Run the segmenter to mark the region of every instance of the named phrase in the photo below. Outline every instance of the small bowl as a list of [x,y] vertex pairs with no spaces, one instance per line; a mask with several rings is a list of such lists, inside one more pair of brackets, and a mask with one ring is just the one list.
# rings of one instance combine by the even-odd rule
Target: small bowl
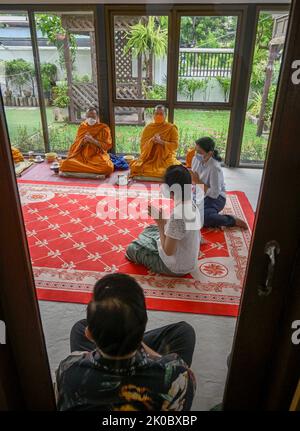
[[124,158],[127,163],[129,163],[135,159],[136,158],[132,155],[125,155]]
[[45,157],[48,163],[52,163],[53,162],[57,159],[57,153],[53,152],[48,152],[50,153],[45,153]]
[[36,163],[40,163],[44,162],[44,159],[42,157],[38,157],[38,156],[34,158],[34,162]]
[[60,173],[59,172],[59,164],[58,162],[54,162],[50,167],[51,170],[56,174]]

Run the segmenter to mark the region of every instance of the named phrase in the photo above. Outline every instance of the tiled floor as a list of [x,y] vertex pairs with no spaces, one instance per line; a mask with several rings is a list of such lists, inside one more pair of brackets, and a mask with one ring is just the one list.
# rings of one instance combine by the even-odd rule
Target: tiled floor
[[[195,329],[197,336],[196,345],[192,367],[195,373],[197,381],[197,390],[193,405],[193,410],[207,410],[221,401],[227,372],[226,359],[231,349],[236,319],[229,317],[213,316],[166,312],[148,311],[148,330],[171,323],[184,320],[190,323]],[[53,372],[60,362],[69,352],[69,335],[72,325],[79,319],[85,316],[85,305],[39,301],[51,368]],[[246,169],[224,168],[225,179],[228,190],[240,190],[245,192],[255,211],[256,208],[261,179],[262,170]],[[51,172],[46,174],[41,167],[35,167],[23,175],[21,179],[37,179],[47,181],[55,181],[58,179]],[[108,181],[114,182],[113,178]],[[83,182],[90,182],[89,179]]]

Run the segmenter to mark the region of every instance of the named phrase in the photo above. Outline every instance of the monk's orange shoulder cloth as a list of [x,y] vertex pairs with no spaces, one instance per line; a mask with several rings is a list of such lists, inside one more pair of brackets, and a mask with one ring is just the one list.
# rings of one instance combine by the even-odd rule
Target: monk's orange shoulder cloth
[[[80,147],[82,140],[87,133],[91,134],[92,137],[100,141],[102,146],[105,151],[107,151],[111,148],[112,144],[111,134],[109,126],[104,123],[98,123],[93,126],[89,126],[85,121],[80,124],[74,142],[70,148],[68,155],[68,158],[71,158],[78,154],[82,149]],[[97,149],[93,144],[89,144],[85,147],[89,148],[90,146],[93,150],[93,152]]]
[[[178,130],[175,125],[167,122],[161,123],[163,124],[151,123],[144,128],[141,139],[141,153],[139,158],[130,163],[131,176],[145,176],[162,178],[167,168],[172,165],[179,164],[181,163],[176,159],[176,154],[178,147]],[[163,145],[155,142],[154,137],[155,135],[159,135],[164,142]]]
[[20,163],[18,162],[24,161],[24,158],[20,150],[15,147],[11,147],[11,148],[13,159],[15,163]]
[[194,148],[190,149],[187,153],[186,158],[186,166],[187,168],[191,168],[192,162],[192,160],[195,155],[195,149]]
[[166,141],[166,145],[162,146],[158,144],[153,144],[163,152],[176,152],[178,145],[178,131],[177,126],[171,123],[166,122],[159,124],[152,122],[145,127],[141,139],[141,158],[146,157],[147,159],[147,153],[152,150],[153,143],[151,142],[153,138],[156,134],[160,136],[162,140]]
[[[66,172],[91,173],[108,175],[113,172],[114,168],[113,164],[107,151],[112,147],[112,142],[110,129],[105,123],[98,123],[90,127],[85,121],[79,127],[74,142],[70,148],[67,159],[61,163],[60,170]],[[86,134],[90,134],[94,139],[98,141],[101,146],[101,148],[92,143],[89,143],[81,145],[83,139]]]

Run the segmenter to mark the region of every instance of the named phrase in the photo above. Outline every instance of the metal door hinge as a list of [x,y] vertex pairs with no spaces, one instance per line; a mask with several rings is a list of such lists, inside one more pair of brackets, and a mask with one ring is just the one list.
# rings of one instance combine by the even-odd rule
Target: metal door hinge
[[266,278],[263,284],[261,284],[258,288],[258,295],[261,296],[267,296],[272,292],[273,284],[273,277],[278,255],[279,255],[280,251],[280,247],[277,241],[273,240],[268,242],[267,242],[264,249],[264,253],[268,256],[269,260],[267,270]]

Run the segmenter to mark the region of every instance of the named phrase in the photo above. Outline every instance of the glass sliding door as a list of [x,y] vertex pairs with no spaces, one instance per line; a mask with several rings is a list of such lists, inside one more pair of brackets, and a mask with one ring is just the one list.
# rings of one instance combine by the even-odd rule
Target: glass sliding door
[[245,123],[240,158],[240,163],[260,164],[264,163],[271,124],[275,96],[277,89],[280,69],[281,65],[288,22],[288,12],[284,12],[260,11],[259,16],[257,30],[255,47],[253,60],[247,111]]
[[179,133],[179,143],[178,156],[184,158],[187,152],[194,144],[195,140],[201,137],[208,136],[214,139],[216,143],[216,146],[222,158],[224,159],[226,148],[229,125],[230,117],[230,111],[222,110],[214,111],[195,109],[175,109],[174,122],[177,125]]
[[158,100],[166,100],[167,75],[168,33],[168,16],[128,16],[114,15],[113,20],[114,26],[113,33],[115,85],[115,94],[117,99],[134,100],[149,100],[153,99]]
[[[190,15],[184,15],[174,11],[179,20],[179,28],[170,28],[171,23],[167,13],[159,16],[154,13],[148,15],[135,13],[123,15],[119,12],[112,10],[110,18],[113,28],[111,33],[112,69],[113,75],[112,96],[114,108],[114,119],[116,126],[116,152],[138,152],[137,139],[133,134],[151,119],[151,109],[158,103],[173,106],[168,115],[175,123],[179,122],[180,130],[186,129],[184,122],[186,117],[194,124],[199,116],[204,123],[209,118],[209,127],[203,128],[203,133],[214,135],[220,140],[223,153],[225,152],[230,115],[231,85],[235,70],[237,36],[239,20],[239,13],[207,15],[202,15],[198,12]],[[168,69],[175,67],[176,58],[178,58],[178,67],[175,74],[177,85],[175,93]],[[189,134],[182,132],[185,136],[185,142],[180,142],[178,157],[184,157],[185,147],[194,144],[187,141]],[[178,40],[178,53],[174,55],[168,52],[170,33],[172,37],[171,42]],[[196,131],[202,134],[202,128],[197,123]],[[211,104],[215,106],[215,111],[211,111]],[[207,114],[205,108],[206,103],[209,107]],[[194,108],[198,108],[197,103],[199,103],[199,112]],[[128,133],[124,133],[128,126]],[[171,73],[174,77],[174,68]],[[143,105],[141,101],[148,102]]]
[[139,154],[140,150],[140,140],[142,131],[145,124],[151,120],[151,116],[149,109],[133,107],[116,106],[114,110],[115,134],[115,143],[118,153],[125,153]]
[[40,152],[44,152],[44,142],[42,130],[41,119],[35,70],[31,36],[28,15],[26,12],[11,12],[7,11],[0,14],[0,82],[9,134],[11,144],[15,146],[25,153],[29,151]]
[[237,16],[194,16],[181,16],[180,22],[179,55],[177,97],[177,101],[210,102],[228,102],[230,93],[231,81],[235,49],[237,26],[238,21]]
[[234,13],[212,15],[193,12],[189,15],[178,15],[178,45],[177,92],[175,104],[174,122],[179,127],[180,143],[178,156],[184,158],[186,153],[194,144],[195,139],[205,136],[209,136],[215,139],[218,148],[223,158],[226,152],[229,126],[231,114],[231,108],[235,75],[235,66],[237,54],[239,15]]
[[93,12],[85,11],[84,13],[68,11],[64,12],[51,12],[35,13],[35,18],[44,99],[46,107],[50,149],[59,153],[66,153],[73,142],[79,124],[82,120],[87,109],[92,106],[99,107],[97,75],[94,17]]
[[[112,90],[113,94],[115,133],[115,147],[117,153],[129,153],[138,154],[140,150],[140,135],[143,128],[152,118],[153,106],[160,103],[165,105],[167,98],[168,56],[168,33],[169,19],[167,15],[141,14],[123,15],[119,13],[112,13],[110,22],[112,23],[111,35],[113,82]],[[141,100],[147,102],[141,104]]]

